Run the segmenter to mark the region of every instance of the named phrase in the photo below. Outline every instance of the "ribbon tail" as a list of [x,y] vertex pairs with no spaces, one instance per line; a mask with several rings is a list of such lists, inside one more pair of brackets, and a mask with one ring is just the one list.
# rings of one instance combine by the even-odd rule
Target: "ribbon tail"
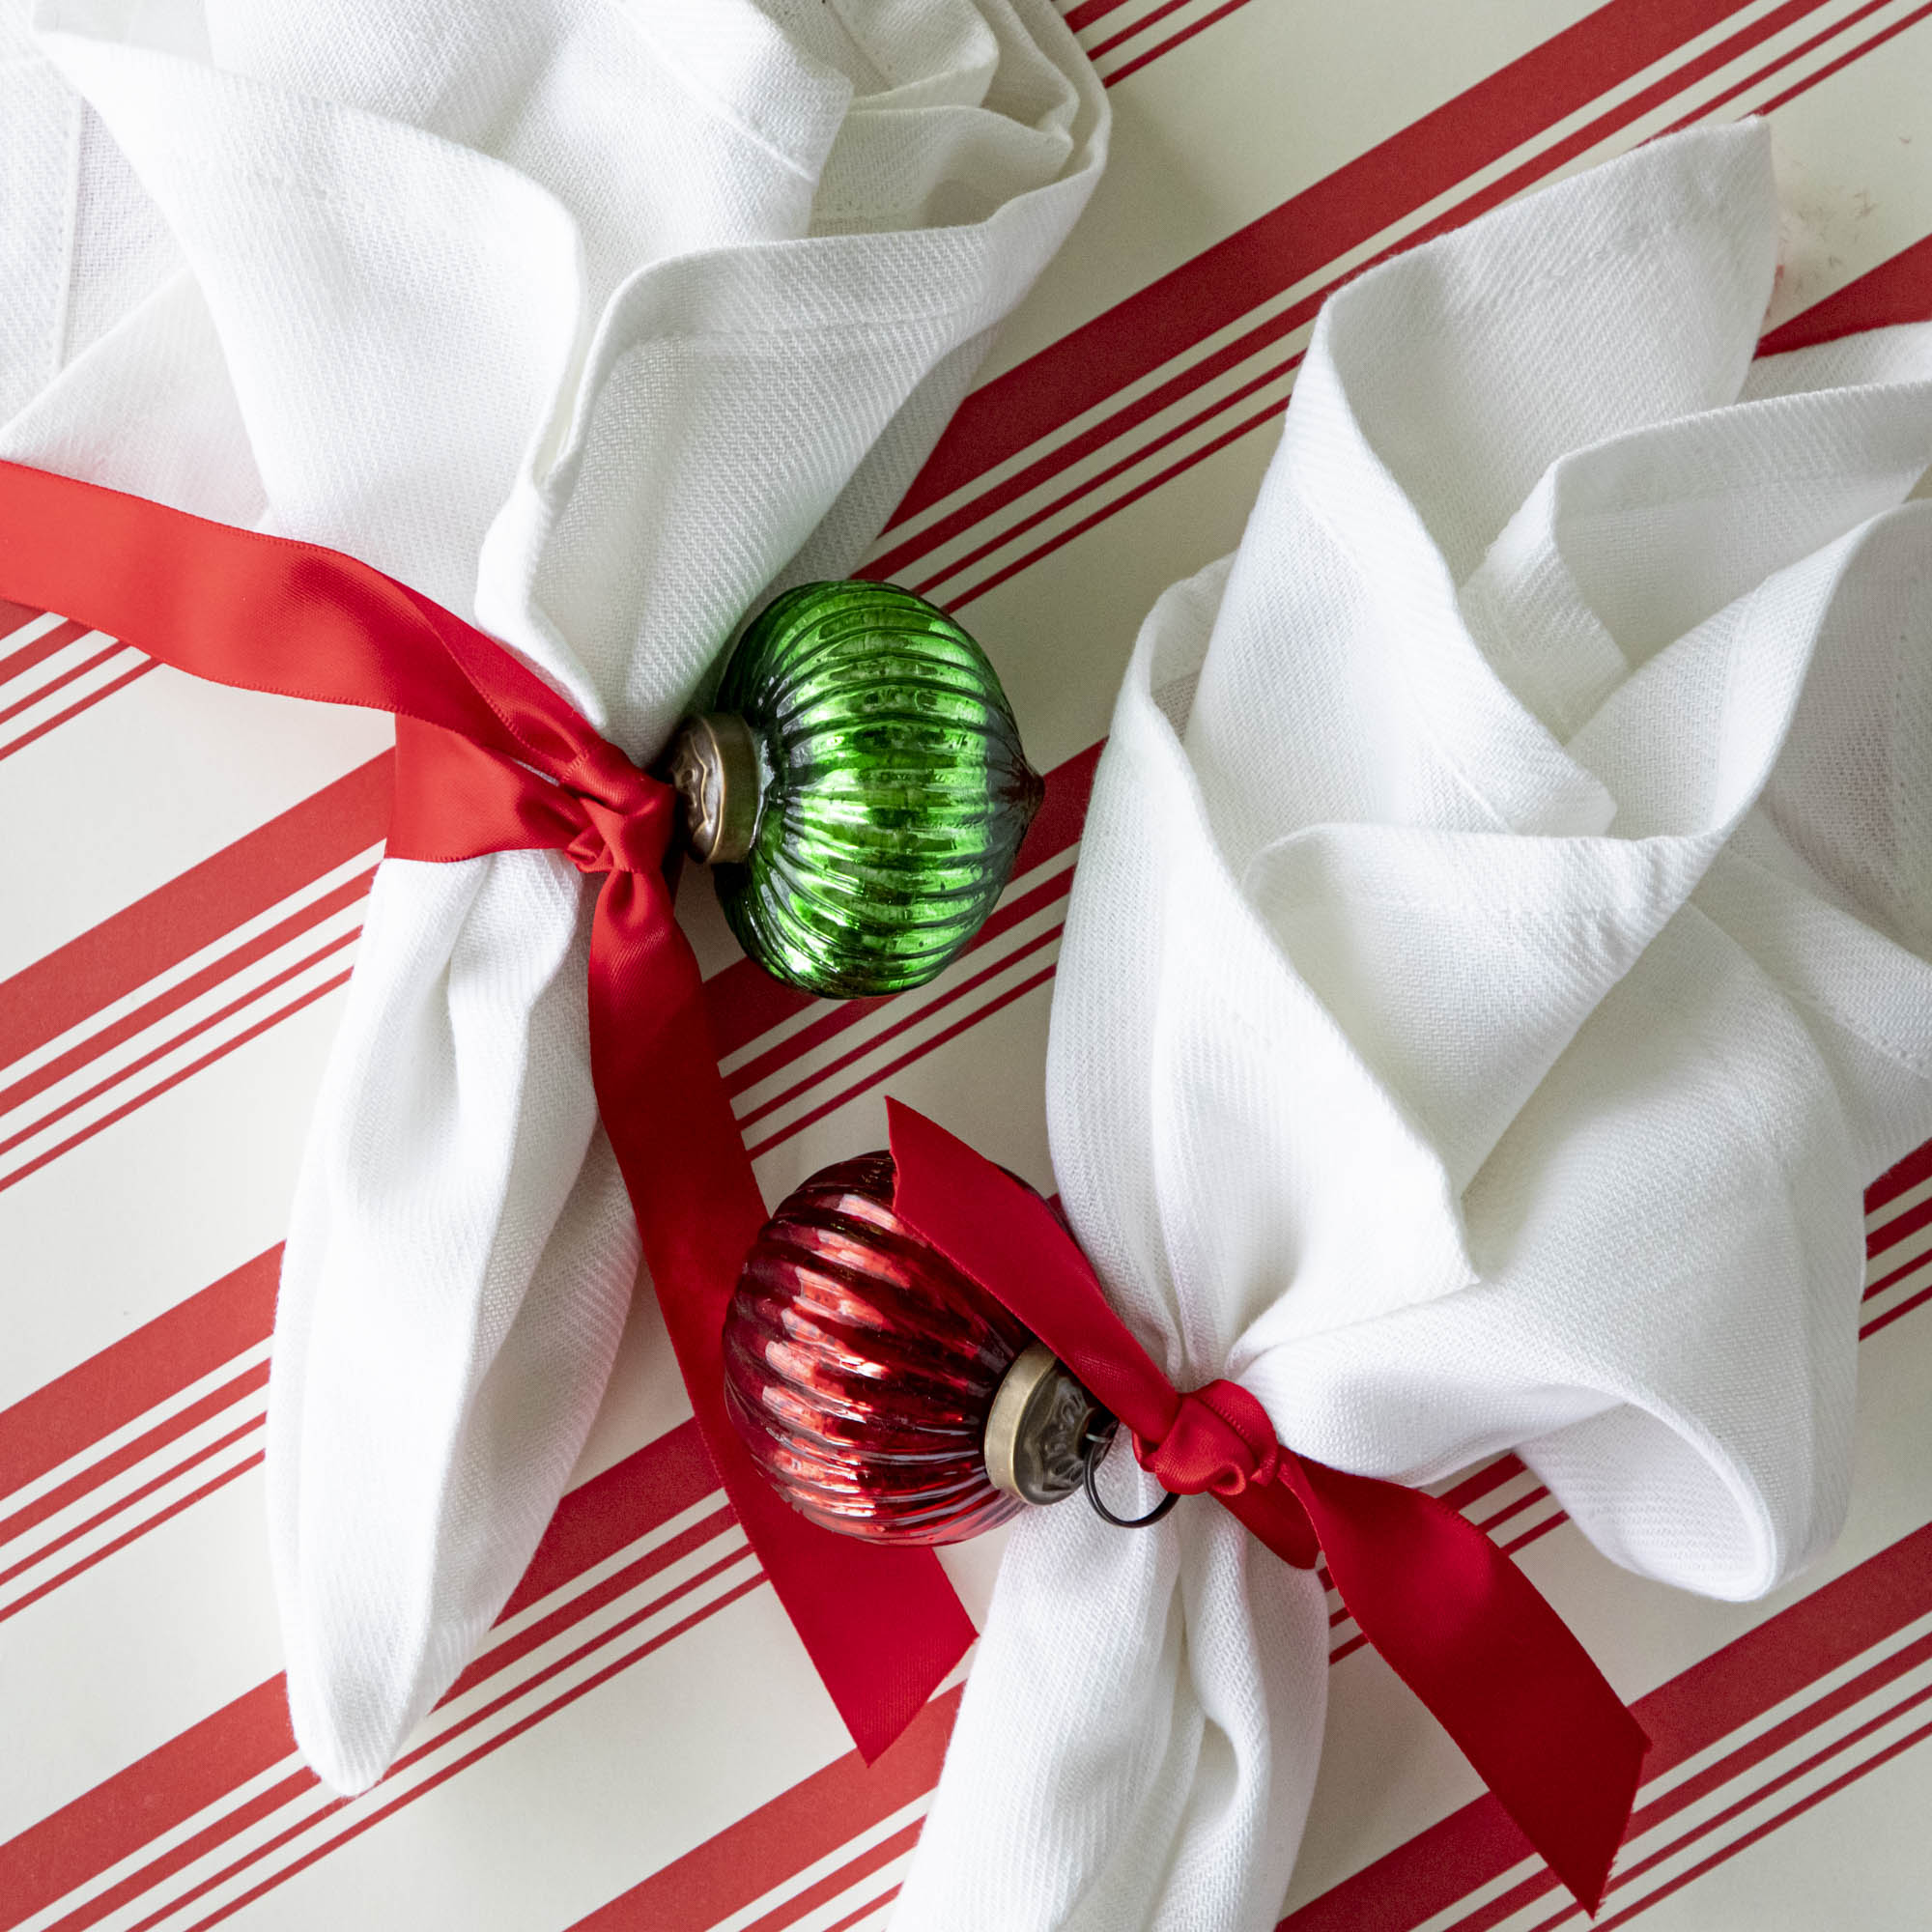
[[643,1251],[701,1435],[729,1502],[862,1754],[869,1763],[900,1735],[977,1634],[936,1556],[927,1548],[885,1548],[839,1537],[807,1521],[772,1491],[753,1465],[729,1421],[724,1398],[723,1327],[740,1267],[767,1216],[717,1065],[696,962],[676,924],[663,881],[653,875],[609,874],[595,909],[589,969],[591,1059],[599,1106],[637,1212]]
[[1457,1512],[1426,1492],[1286,1456],[1281,1478],[1308,1512],[1338,1592],[1364,1634],[1449,1733],[1545,1861],[1588,1912],[1597,1911],[1632,1811],[1648,1739],[1574,1634],[1512,1560]]

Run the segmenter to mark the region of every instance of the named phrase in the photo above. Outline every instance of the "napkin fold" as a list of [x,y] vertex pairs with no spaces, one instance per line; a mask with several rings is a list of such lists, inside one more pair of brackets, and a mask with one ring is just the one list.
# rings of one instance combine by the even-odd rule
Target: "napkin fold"
[[[487,0],[453,11],[426,0],[216,0],[155,10],[47,0],[0,28],[0,108],[14,129],[0,240],[0,455],[353,553],[502,638],[641,764],[652,757],[743,618],[779,586],[852,570],[932,444],[999,324],[1066,235],[1103,163],[1108,113],[1097,80],[1048,0]],[[589,886],[556,854],[519,851],[454,865],[384,864],[300,1175],[278,1304],[268,1430],[270,1531],[297,1739],[324,1781],[346,1793],[372,1783],[468,1659],[520,1576],[576,1461],[607,1378],[639,1267],[636,1228],[590,1089],[584,1007]]]
[[[1114,1303],[1178,1387],[1238,1379],[1295,1452],[1352,1472],[1423,1483],[1514,1446],[1605,1554],[1637,1572],[1724,1599],[1764,1593],[1825,1548],[1845,1510],[1863,1256],[1861,1186],[1932,1131],[1932,504],[1902,502],[1932,458],[1932,328],[1897,328],[1754,362],[1776,268],[1777,218],[1768,131],[1753,124],[1679,135],[1536,195],[1360,277],[1322,310],[1240,551],[1166,594],[1137,642],[1096,780],[1055,989],[1047,1101],[1061,1198]],[[1009,1548],[934,1807],[894,1921],[899,1932],[1261,1932],[1278,1918],[1308,1806],[1323,1724],[1328,1632],[1321,1583],[1272,1559],[1220,1510],[1183,1501],[1157,1529],[1122,1535],[1078,1505],[1029,1513]],[[1152,1485],[1115,1457],[1116,1508],[1146,1508]]]

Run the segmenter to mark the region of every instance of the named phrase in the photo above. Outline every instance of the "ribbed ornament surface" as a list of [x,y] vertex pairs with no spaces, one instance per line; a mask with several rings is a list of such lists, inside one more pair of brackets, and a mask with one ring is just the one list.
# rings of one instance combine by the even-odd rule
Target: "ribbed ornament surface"
[[1012,714],[995,673],[975,640],[940,610],[897,586],[853,581],[804,585],[780,595],[749,627],[731,659],[715,705],[745,718],[758,737],[767,771],[763,810],[749,862],[713,870],[720,901],[741,945],[778,978],[826,997],[891,994],[930,980],[963,949],[996,903],[1044,787],[1025,759]]
[[1033,1338],[1024,1327],[904,1230],[891,1210],[894,1170],[890,1154],[874,1153],[823,1169],[784,1201],[748,1258],[727,1316],[724,1351],[727,1407],[753,1458],[792,1506],[824,1526],[871,1540],[938,1544],[968,1538],[1017,1513],[1025,1505],[990,1485],[981,1449],[986,1417],[1004,1372]]

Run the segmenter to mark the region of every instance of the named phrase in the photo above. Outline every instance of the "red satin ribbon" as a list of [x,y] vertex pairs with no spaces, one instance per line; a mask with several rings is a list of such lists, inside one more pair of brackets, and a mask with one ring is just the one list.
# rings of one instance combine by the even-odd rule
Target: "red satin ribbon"
[[1336,1590],[1363,1632],[1442,1724],[1547,1862],[1588,1911],[1596,1911],[1631,1813],[1647,1739],[1580,1644],[1513,1562],[1455,1510],[1421,1491],[1323,1466],[1280,1445],[1258,1399],[1236,1383],[1219,1379],[1190,1393],[1178,1392],[1109,1305],[1083,1253],[1040,1197],[916,1111],[888,1101],[897,1216],[1030,1328],[1131,1432],[1139,1461],[1168,1491],[1211,1494],[1279,1556],[1305,1569],[1323,1553]]
[[595,1093],[638,1218],[644,1252],[696,1419],[736,1515],[863,1754],[875,1757],[914,1717],[973,1638],[972,1627],[932,1553],[844,1540],[811,1525],[778,1499],[748,1459],[723,1406],[722,1326],[737,1272],[767,1215],[719,1073],[702,999],[699,968],[675,921],[664,869],[674,800],[498,642],[405,585],[340,553],[215,525],[140,498],[0,462],[0,597],[84,622],[177,668],[219,684],[392,712],[397,718],[396,802],[386,848],[390,857],[450,862],[511,849],[554,849],[600,880],[589,952],[588,1037]]

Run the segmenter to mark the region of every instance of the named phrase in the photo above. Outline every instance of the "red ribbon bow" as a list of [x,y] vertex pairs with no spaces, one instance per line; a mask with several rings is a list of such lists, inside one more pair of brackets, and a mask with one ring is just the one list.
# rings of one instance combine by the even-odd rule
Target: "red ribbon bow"
[[1587,1909],[1595,1912],[1630,1816],[1647,1739],[1576,1637],[1508,1557],[1456,1511],[1424,1492],[1314,1463],[1279,1443],[1259,1400],[1225,1378],[1180,1394],[1111,1308],[1087,1259],[1042,1198],[917,1112],[888,1101],[897,1217],[1032,1330],[1130,1432],[1140,1463],[1169,1491],[1211,1494],[1286,1562],[1307,1569],[1322,1553],[1336,1590],[1364,1634],[1442,1724],[1553,1871]]
[[501,644],[409,587],[342,554],[206,522],[143,499],[0,462],[0,596],[87,623],[183,671],[225,685],[387,711],[397,716],[396,789],[388,856],[448,862],[514,849],[557,849],[584,873],[601,876],[589,954],[589,1044],[595,1094],[639,1221],[642,1246],[701,1434],[738,1518],[863,1754],[873,1758],[904,1728],[974,1637],[972,1627],[931,1551],[867,1545],[821,1531],[781,1502],[752,1464],[724,1412],[721,1329],[739,1267],[767,1217],[716,1063],[696,959],[676,923],[664,869],[675,800]]

